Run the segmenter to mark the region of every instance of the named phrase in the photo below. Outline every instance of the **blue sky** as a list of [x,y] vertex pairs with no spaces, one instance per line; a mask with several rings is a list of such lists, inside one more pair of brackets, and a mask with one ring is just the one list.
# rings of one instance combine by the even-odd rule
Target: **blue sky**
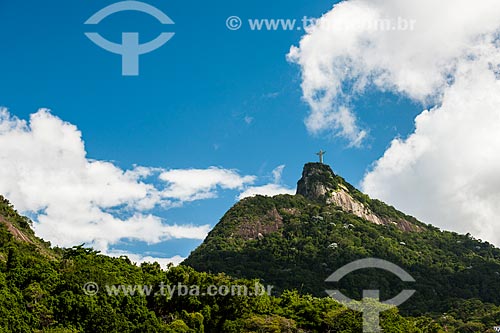
[[[164,27],[146,14],[135,12],[116,13],[96,27],[89,27],[82,24],[92,15],[113,1],[62,1],[26,2],[5,1],[0,4],[0,106],[8,108],[10,113],[22,119],[27,119],[40,108],[48,108],[57,117],[76,126],[82,132],[88,159],[110,161],[126,171],[136,165],[169,169],[207,168],[213,166],[238,170],[241,174],[258,176],[257,185],[270,182],[273,168],[285,164],[281,182],[294,189],[304,163],[316,160],[314,153],[320,149],[327,150],[325,161],[352,183],[358,185],[373,162],[382,156],[394,137],[407,137],[414,129],[414,118],[423,108],[403,95],[389,91],[372,91],[352,99],[360,126],[370,132],[362,147],[350,148],[348,140],[329,134],[311,135],[303,124],[310,108],[302,99],[300,67],[286,60],[290,47],[299,43],[305,31],[252,31],[245,23],[248,18],[286,18],[319,17],[333,7],[333,1],[258,1],[247,2],[221,1],[214,3],[203,1],[146,1],[164,12],[174,21],[176,25]],[[121,58],[92,44],[84,35],[90,28],[119,43],[122,31],[140,31],[142,43],[151,40],[163,31],[175,31],[175,36],[160,49],[140,57],[140,77],[125,77],[121,75]],[[186,203],[180,208],[155,209],[155,213],[170,223],[215,224],[225,211],[235,203],[238,190],[218,191],[217,198]],[[186,256],[201,240],[176,239],[149,245],[145,242],[123,240],[112,248],[139,253],[149,253],[158,257]],[[226,28],[226,17],[237,15],[243,19],[244,25],[238,32]]]

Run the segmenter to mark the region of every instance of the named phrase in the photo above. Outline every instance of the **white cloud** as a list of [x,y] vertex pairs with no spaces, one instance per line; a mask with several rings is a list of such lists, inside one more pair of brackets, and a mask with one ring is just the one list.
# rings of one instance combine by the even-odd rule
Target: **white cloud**
[[282,176],[285,166],[286,165],[281,165],[277,167],[272,171],[273,179],[274,183],[276,183],[276,184],[281,182]]
[[149,263],[158,262],[163,269],[166,269],[169,264],[179,265],[183,261],[187,258],[182,257],[178,255],[169,258],[144,255],[132,253],[125,251],[114,250],[103,253],[104,254],[113,257],[118,257],[125,256],[129,258],[133,262],[139,264],[146,262]]
[[272,171],[273,179],[273,183],[268,184],[259,186],[255,186],[246,188],[238,197],[239,200],[244,199],[242,198],[257,196],[255,195],[272,196],[270,197],[280,194],[295,194],[295,190],[287,187],[280,184],[281,182],[282,175],[285,165],[281,165],[277,167]]
[[273,99],[277,98],[280,94],[280,92],[269,92],[271,93],[267,93],[262,96],[262,98],[267,99]]
[[147,256],[133,255],[129,253],[127,254],[126,254],[132,262],[141,263],[146,262],[150,263],[157,262],[160,264],[163,269],[166,269],[169,264],[171,263],[175,265],[176,266],[186,259],[186,258],[179,256],[178,255],[170,258],[157,257]]
[[203,170],[168,170],[138,166],[130,170],[123,170],[111,162],[88,159],[80,131],[74,126],[54,116],[47,110],[43,109],[32,115],[28,123],[13,116],[5,109],[0,109],[0,193],[6,196],[20,211],[34,216],[36,233],[56,245],[65,247],[85,243],[105,252],[113,245],[124,239],[138,240],[150,243],[157,243],[173,238],[204,239],[210,229],[209,225],[183,225],[167,224],[159,217],[147,212],[158,205],[167,208],[180,205],[184,202],[215,197],[218,189],[241,189],[244,185],[253,182],[254,176],[239,176],[236,171],[213,167]]
[[252,124],[254,120],[254,118],[250,116],[245,116],[244,119],[245,123],[248,125]]
[[[457,64],[468,55],[469,48],[479,36],[495,31],[498,27],[500,12],[500,3],[495,0],[484,0],[473,3],[467,0],[423,0],[415,1],[385,0],[353,0],[341,2],[308,28],[298,47],[292,47],[288,56],[289,60],[301,65],[303,98],[310,106],[311,112],[306,121],[307,128],[313,133],[331,131],[348,139],[352,145],[359,145],[368,133],[358,126],[352,101],[369,88],[393,91],[407,96],[423,103],[439,102],[441,96],[455,72]],[[390,18],[397,29],[397,20],[407,20],[408,29],[381,31],[373,28],[376,22]],[[409,29],[413,20],[414,30]]]
[[162,192],[162,196],[171,197],[175,197],[184,202],[212,198],[216,196],[216,188],[219,187],[223,189],[241,189],[244,185],[255,182],[255,176],[241,176],[234,170],[223,169],[215,167],[207,169],[171,170],[162,172],[158,178],[168,183],[168,187]]
[[272,197],[273,196],[281,194],[295,194],[295,190],[289,188],[278,184],[266,184],[266,185],[251,187],[248,188],[238,196],[239,201],[240,200],[247,197],[252,197],[257,195],[268,196]]
[[[355,123],[356,118],[352,103],[366,92],[373,89],[388,91],[405,96],[430,108],[417,117],[415,132],[406,139],[395,139],[384,155],[365,177],[362,186],[369,194],[395,205],[399,208],[435,225],[463,232],[470,232],[477,236],[500,244],[499,228],[500,166],[500,90],[499,84],[500,54],[498,35],[500,24],[500,2],[493,0],[474,2],[463,0],[427,0],[413,1],[387,0],[351,0],[338,4],[307,31],[298,48],[292,47],[288,58],[301,65],[304,99],[310,104],[312,112],[307,121],[308,128],[315,133],[332,128],[355,144],[362,130]],[[415,20],[415,30],[378,31],[368,28],[367,23],[386,18]],[[348,117],[349,121],[339,121],[341,112]]]
[[[395,139],[382,158],[375,164],[374,169],[365,176],[362,186],[367,193],[395,205],[399,208],[418,217],[427,222],[449,229],[464,233],[469,232],[478,237],[500,245],[500,221],[498,217],[500,213],[500,173],[500,134],[500,84],[494,73],[488,69],[491,57],[460,65],[460,74],[456,75],[454,84],[445,91],[441,106],[422,113],[416,119],[416,131],[405,140]],[[500,57],[497,53],[495,63],[500,63]]]

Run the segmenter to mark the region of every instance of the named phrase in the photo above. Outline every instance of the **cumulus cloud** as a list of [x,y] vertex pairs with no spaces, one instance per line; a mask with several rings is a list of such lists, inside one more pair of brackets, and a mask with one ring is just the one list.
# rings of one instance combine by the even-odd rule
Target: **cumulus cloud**
[[252,183],[256,180],[254,176],[241,176],[234,170],[223,169],[215,167],[205,169],[168,170],[161,173],[159,178],[168,183],[168,187],[161,193],[168,197],[175,197],[181,201],[186,202],[203,199],[213,198],[217,195],[214,190],[218,187],[225,189],[242,189],[244,185]]
[[125,256],[129,258],[133,263],[140,264],[145,262],[149,263],[158,262],[162,268],[166,269],[169,264],[178,265],[187,258],[177,255],[169,258],[146,255],[132,253],[125,251],[113,250],[102,254],[104,254],[113,257],[120,257]]
[[155,243],[175,238],[186,239],[204,239],[209,230],[209,226],[167,224],[159,217],[148,212],[155,207],[167,208],[191,201],[216,197],[218,189],[240,189],[254,180],[254,176],[240,176],[236,171],[213,167],[208,169],[170,170],[137,166],[130,170],[123,170],[111,162],[88,159],[81,133],[76,126],[63,121],[44,109],[32,114],[28,123],[12,115],[4,107],[0,112],[0,193],[10,199],[17,209],[34,217],[34,227],[37,234],[56,245],[67,247],[84,243],[106,253],[111,251],[110,246],[126,239]]
[[139,264],[145,262],[151,263],[155,262],[159,263],[161,267],[165,269],[169,264],[178,265],[183,262],[186,258],[177,255],[173,257],[167,258],[160,257],[146,256],[137,255],[135,254],[125,253],[125,254],[131,261]]
[[[405,139],[395,138],[382,157],[365,176],[361,186],[366,192],[435,225],[463,232],[469,232],[500,245],[499,227],[500,174],[500,157],[496,152],[500,150],[500,51],[499,47],[500,5],[499,1],[487,0],[473,3],[465,0],[421,1],[377,0],[353,0],[341,2],[309,28],[298,47],[292,47],[288,58],[301,66],[304,99],[310,104],[312,110],[306,124],[314,132],[332,128],[355,143],[362,131],[353,121],[347,123],[339,120],[342,112],[349,114],[352,120],[357,118],[351,102],[371,90],[388,91],[405,96],[421,104],[426,109],[415,120],[415,132]],[[394,25],[403,20],[414,23],[414,29],[374,29],[373,22],[391,18]]]
[[[415,120],[416,131],[406,139],[395,139],[381,159],[376,162],[374,169],[365,176],[362,186],[365,191],[372,195],[387,201],[426,221],[431,222],[440,226],[465,233],[469,232],[478,237],[500,244],[499,228],[500,203],[500,157],[497,152],[500,151],[500,84],[494,73],[488,69],[488,60],[476,61],[463,65],[452,86],[445,91],[441,106],[423,112]],[[500,57],[496,57],[496,63],[500,63]]]
[[252,197],[257,195],[270,196],[274,196],[280,194],[295,194],[295,190],[288,188],[287,186],[281,185],[281,181],[282,175],[285,165],[281,165],[272,170],[273,182],[265,185],[248,187],[238,196],[239,201],[240,200],[247,197]]
[[[475,3],[465,0],[449,0],[439,1],[427,0],[415,1],[385,0],[353,0],[340,2],[308,28],[298,47],[292,47],[288,56],[289,60],[300,65],[302,72],[302,87],[304,100],[310,105],[311,112],[306,121],[307,128],[314,134],[330,130],[350,140],[352,145],[359,145],[366,136],[368,131],[359,127],[352,101],[370,88],[399,93],[423,103],[438,103],[444,90],[452,79],[460,60],[467,57],[470,45],[483,35],[494,32],[498,27],[500,11],[500,6],[497,0],[485,0]],[[390,22],[390,26],[385,26],[385,22]]]

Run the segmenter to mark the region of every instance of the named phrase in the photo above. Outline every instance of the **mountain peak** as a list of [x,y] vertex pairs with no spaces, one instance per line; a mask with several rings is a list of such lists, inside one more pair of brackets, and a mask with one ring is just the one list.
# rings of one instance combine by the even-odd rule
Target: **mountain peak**
[[[295,289],[318,296],[324,295],[324,290],[328,288],[324,280],[340,267],[357,259],[373,257],[395,262],[419,277],[415,289],[419,304],[430,304],[429,308],[437,306],[441,312],[448,311],[441,307],[443,300],[453,302],[464,295],[470,299],[470,289],[486,298],[500,294],[486,290],[485,286],[497,286],[500,269],[500,251],[473,239],[468,235],[440,231],[436,228],[422,223],[391,206],[362,193],[333,171],[328,165],[320,163],[307,163],[298,184],[297,195],[257,196],[245,198],[237,203],[225,214],[200,246],[190,254],[184,263],[198,270],[216,273],[225,273],[240,278],[261,279],[267,283],[276,286],[276,290]],[[353,290],[371,289],[371,283],[376,277],[370,273],[357,280],[346,279]],[[403,286],[391,278],[382,284],[394,290],[383,291],[386,296],[400,290]],[[475,287],[469,287],[469,281],[475,281]],[[463,283],[464,288],[457,288],[457,283]],[[494,268],[491,263],[492,257],[496,262]],[[417,308],[412,304],[409,310]]]
[[310,200],[321,204],[337,206],[345,212],[350,213],[370,222],[380,225],[396,225],[400,230],[411,231],[418,231],[422,229],[415,224],[414,218],[409,217],[390,206],[388,206],[377,200],[372,199],[358,190],[342,178],[334,173],[329,165],[321,163],[308,163],[304,165],[302,177],[297,184],[297,195],[301,195]]
[[328,193],[338,189],[338,181],[329,165],[321,163],[308,163],[304,165],[301,179],[297,183],[297,193],[312,201],[326,202]]

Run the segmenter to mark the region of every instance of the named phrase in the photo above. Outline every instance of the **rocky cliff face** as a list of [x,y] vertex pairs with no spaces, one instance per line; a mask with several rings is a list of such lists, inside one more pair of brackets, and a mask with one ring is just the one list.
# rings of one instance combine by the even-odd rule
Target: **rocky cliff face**
[[[13,207],[7,199],[0,195],[0,228],[10,234],[10,238],[20,243],[29,244],[27,245],[33,246],[39,250],[39,252],[49,258],[55,258],[54,252],[50,248],[50,243],[44,241],[36,236],[31,226],[31,221],[27,218],[20,215],[18,213]],[[7,255],[0,250],[0,263]],[[0,240],[0,246],[1,244],[1,238]]]
[[327,194],[338,189],[338,183],[335,178],[334,173],[328,165],[320,163],[309,163],[304,166],[302,177],[297,184],[297,194],[302,195],[308,199],[313,201],[326,202]]
[[297,187],[297,194],[301,195],[312,201],[319,202],[325,204],[338,206],[344,211],[353,214],[370,222],[380,225],[388,225],[392,224],[405,231],[418,231],[420,228],[404,218],[399,218],[384,216],[373,211],[368,204],[360,201],[355,197],[371,200],[347,184],[344,179],[334,174],[330,166],[320,163],[309,163],[304,166],[302,177],[298,182]]

